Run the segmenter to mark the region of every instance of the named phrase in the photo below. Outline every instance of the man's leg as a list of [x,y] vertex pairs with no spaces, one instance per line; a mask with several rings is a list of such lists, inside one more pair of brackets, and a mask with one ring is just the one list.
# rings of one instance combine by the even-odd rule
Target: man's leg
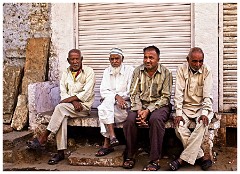
[[170,114],[170,110],[169,106],[165,106],[152,112],[149,119],[149,124],[150,128],[149,133],[151,149],[150,154],[150,160],[153,161],[159,160],[160,156],[161,158],[163,139],[165,132],[165,123],[168,119]]
[[137,137],[138,132],[138,128],[136,122],[137,112],[135,111],[129,111],[126,120],[123,125],[123,130],[126,141],[126,154],[127,158],[133,158],[136,151]]

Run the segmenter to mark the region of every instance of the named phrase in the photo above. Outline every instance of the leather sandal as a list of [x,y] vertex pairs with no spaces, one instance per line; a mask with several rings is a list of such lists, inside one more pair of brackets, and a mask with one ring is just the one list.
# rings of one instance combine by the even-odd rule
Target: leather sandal
[[40,144],[39,140],[36,138],[32,139],[34,140],[28,141],[26,143],[28,148],[36,150],[40,150],[44,148],[46,146],[41,144]]
[[154,161],[150,161],[148,165],[143,168],[143,171],[156,171],[160,169],[160,166],[158,162]]
[[174,171],[178,170],[181,166],[180,162],[177,160],[175,160],[169,163],[169,167]]
[[119,144],[119,142],[117,138],[115,137],[111,139],[110,140],[110,146],[112,147],[120,145]]
[[135,163],[135,159],[131,158],[126,158],[128,159],[125,159],[123,164],[123,168],[128,169],[132,169],[134,167]]
[[212,165],[212,161],[210,160],[203,160],[201,164],[201,169],[204,170],[208,170],[208,167],[209,169]]
[[60,161],[64,159],[64,155],[56,154],[48,161],[49,166],[50,165],[54,165],[58,163]]

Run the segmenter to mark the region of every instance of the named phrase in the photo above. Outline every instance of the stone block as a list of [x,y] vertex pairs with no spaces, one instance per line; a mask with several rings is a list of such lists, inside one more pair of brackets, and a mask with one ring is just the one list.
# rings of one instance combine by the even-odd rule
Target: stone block
[[19,66],[8,65],[4,65],[3,74],[3,123],[11,123],[12,118],[17,101],[17,97],[19,93],[19,88],[21,80],[23,73],[23,68]]
[[24,76],[22,84],[22,94],[26,94],[27,95],[28,90],[28,86],[30,83],[41,82],[45,81],[46,73],[46,67],[48,60],[49,48],[50,42],[50,38],[31,38],[27,40],[26,55],[26,60],[24,70]]
[[49,115],[48,111],[53,111],[55,107],[60,101],[60,95],[59,82],[53,82],[47,81],[45,82],[40,82],[29,84],[28,89],[28,99],[29,105],[28,103],[29,113],[29,123],[30,129],[34,130],[37,126],[40,118],[40,120],[44,119],[45,118],[41,115],[46,115],[44,114],[39,114],[47,112],[46,114]]
[[91,166],[110,167],[118,167],[122,166],[123,162],[123,154],[125,146],[121,145],[123,146],[118,146],[114,148],[116,150],[106,156],[98,157],[95,156],[95,153],[99,150],[95,147],[89,146],[81,147],[79,148],[75,151],[68,157],[68,161],[70,165],[73,165],[78,166],[76,165],[83,166]]
[[18,98],[17,104],[12,120],[11,127],[16,130],[21,130],[27,125],[28,119],[28,113],[27,100],[26,95],[19,95]]

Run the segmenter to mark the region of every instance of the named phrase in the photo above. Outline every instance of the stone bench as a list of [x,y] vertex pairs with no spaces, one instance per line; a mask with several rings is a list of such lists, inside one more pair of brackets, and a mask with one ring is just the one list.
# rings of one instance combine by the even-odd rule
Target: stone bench
[[[44,82],[40,82],[31,84],[28,86],[28,90],[29,112],[29,123],[30,129],[32,129],[36,128],[39,123],[42,124],[47,124],[49,121],[53,111],[55,107],[60,101],[60,95],[59,82],[53,82],[48,81]],[[93,127],[99,127],[99,122],[97,113],[97,109],[92,109],[92,110],[89,116],[71,119],[68,120],[68,125],[72,126]],[[209,130],[215,130],[219,128],[220,128],[220,115],[217,114],[216,113],[209,126]],[[170,120],[166,122],[166,128],[173,128],[173,125],[172,120]],[[195,128],[195,122],[190,123],[190,128]],[[116,124],[116,127],[121,128],[122,128],[122,124],[120,123],[121,124]]]
[[[89,116],[76,118],[70,118],[68,121],[68,125],[71,126],[91,127],[100,127],[99,122],[97,111],[97,109],[93,109],[90,114]],[[38,113],[37,116],[40,120],[41,124],[45,124],[47,125],[50,120],[53,111],[48,111],[46,112]],[[216,118],[218,117],[216,116],[214,116],[214,117],[209,125],[209,129],[211,130],[218,129],[220,126],[220,120]],[[165,124],[165,128],[173,128],[173,122],[172,120],[168,120]],[[196,124],[193,120],[188,127],[192,129],[195,128]],[[119,123],[114,125],[118,128],[122,128],[122,123]]]

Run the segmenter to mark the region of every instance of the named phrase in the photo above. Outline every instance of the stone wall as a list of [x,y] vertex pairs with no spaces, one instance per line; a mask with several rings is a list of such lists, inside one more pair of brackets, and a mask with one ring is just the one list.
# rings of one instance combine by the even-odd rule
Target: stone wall
[[51,37],[50,20],[51,4],[47,3],[3,3],[3,58],[4,64],[19,65],[24,66],[26,54],[26,46],[28,38],[47,37]]

